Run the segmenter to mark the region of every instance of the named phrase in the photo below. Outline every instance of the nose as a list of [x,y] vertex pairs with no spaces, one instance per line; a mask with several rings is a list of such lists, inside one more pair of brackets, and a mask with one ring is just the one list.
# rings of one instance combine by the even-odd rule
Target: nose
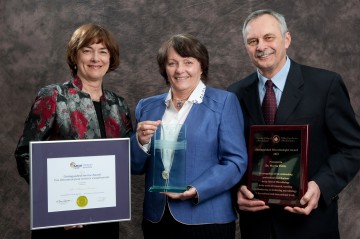
[[98,53],[96,52],[95,51],[92,55],[91,61],[92,60],[93,62],[97,62],[99,59]]
[[177,73],[182,73],[184,71],[184,67],[183,63],[179,63],[178,65],[177,63],[176,72]]
[[261,51],[265,49],[266,47],[265,48],[265,43],[261,38],[258,42],[257,47],[256,46],[257,51]]

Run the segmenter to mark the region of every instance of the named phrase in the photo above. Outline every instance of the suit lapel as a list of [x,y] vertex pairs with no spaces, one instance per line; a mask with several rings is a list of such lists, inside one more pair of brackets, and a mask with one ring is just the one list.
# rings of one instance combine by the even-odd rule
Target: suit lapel
[[275,124],[286,124],[287,120],[294,110],[302,97],[303,97],[303,93],[302,86],[304,83],[301,70],[299,65],[293,61],[291,61],[291,66],[286,81],[283,93],[282,94],[279,106],[277,111],[275,120]]
[[243,98],[244,103],[246,112],[248,113],[251,124],[265,124],[262,114],[259,97],[258,86],[258,78],[256,74],[253,74],[251,79],[252,83],[246,88],[245,87]]

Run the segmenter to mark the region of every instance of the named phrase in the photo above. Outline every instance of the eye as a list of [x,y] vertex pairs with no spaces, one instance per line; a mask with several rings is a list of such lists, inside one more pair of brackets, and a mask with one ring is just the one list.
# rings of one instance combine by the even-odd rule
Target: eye
[[186,66],[187,65],[190,65],[194,63],[191,61],[185,61]]
[[90,54],[91,52],[91,50],[87,48],[83,48],[82,51],[82,53],[86,54]]
[[175,66],[177,64],[174,62],[169,62],[168,61],[167,66]]
[[256,45],[258,41],[255,39],[249,39],[247,42],[247,44],[251,46],[255,46]]
[[265,41],[269,41],[267,42],[272,41],[276,38],[273,36],[266,36],[265,39],[264,37]]
[[104,55],[108,54],[108,50],[106,49],[103,50],[102,51],[101,49],[100,54]]

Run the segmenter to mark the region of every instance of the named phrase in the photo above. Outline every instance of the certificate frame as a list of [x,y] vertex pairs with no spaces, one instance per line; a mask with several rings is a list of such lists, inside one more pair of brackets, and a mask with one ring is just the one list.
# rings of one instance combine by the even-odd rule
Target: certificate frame
[[[131,199],[130,154],[130,138],[109,138],[105,139],[71,140],[45,141],[30,141],[30,205],[30,229],[32,230],[83,224],[83,225],[101,223],[120,221],[127,221],[131,220]],[[77,201],[79,208],[74,210],[53,211],[49,212],[49,191],[48,184],[49,186],[48,164],[52,164],[50,160],[62,158],[74,158],[85,159],[90,156],[95,165],[99,165],[98,160],[110,155],[114,164],[105,165],[101,164],[101,168],[113,172],[108,175],[113,175],[110,179],[114,185],[111,189],[113,197],[113,205],[103,207],[87,208],[84,201],[80,201],[85,197],[79,197]],[[75,165],[75,168],[80,167],[85,165]]]
[[248,187],[254,194],[256,198],[265,201],[266,204],[272,204],[286,206],[301,206],[300,201],[301,197],[306,193],[308,180],[308,161],[309,125],[252,125],[250,128],[249,144],[248,183]]

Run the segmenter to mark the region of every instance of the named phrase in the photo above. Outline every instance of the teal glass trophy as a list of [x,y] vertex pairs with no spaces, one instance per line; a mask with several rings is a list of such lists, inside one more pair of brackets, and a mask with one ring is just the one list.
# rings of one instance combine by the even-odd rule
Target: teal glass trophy
[[187,140],[186,139],[186,129],[185,125],[179,124],[162,124],[155,133],[152,140],[154,140],[154,148],[153,155],[154,153],[153,168],[153,184],[148,191],[153,192],[175,192],[180,193],[186,191],[187,187],[185,178],[186,174],[186,164],[185,157]]

